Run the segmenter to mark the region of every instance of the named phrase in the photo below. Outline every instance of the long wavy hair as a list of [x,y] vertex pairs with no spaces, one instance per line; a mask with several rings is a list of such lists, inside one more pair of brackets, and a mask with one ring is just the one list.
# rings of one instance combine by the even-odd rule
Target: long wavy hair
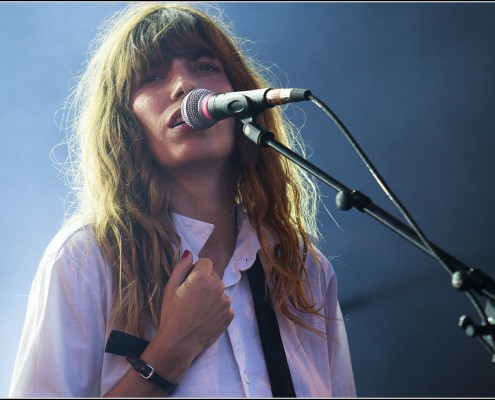
[[[99,244],[113,271],[113,300],[112,323],[132,334],[143,335],[147,317],[157,327],[159,323],[163,289],[178,258],[180,240],[170,215],[168,193],[160,165],[154,160],[143,131],[130,106],[132,80],[136,75],[179,56],[192,57],[201,54],[211,54],[220,59],[235,91],[270,87],[270,71],[248,56],[243,41],[235,36],[231,25],[223,21],[221,16],[185,3],[150,3],[130,3],[106,21],[90,47],[88,64],[69,98],[69,156],[71,163],[71,184],[77,200],[76,215],[89,221]],[[309,328],[300,313],[319,314],[321,305],[315,304],[304,261],[310,251],[316,257],[313,245],[319,236],[316,221],[318,190],[312,179],[284,158],[255,144],[245,136],[239,123],[237,128],[233,158],[236,202],[247,214],[258,235],[274,309],[280,311],[297,324]],[[297,130],[284,118],[280,108],[272,108],[259,115],[256,122],[272,131],[278,141],[293,149],[305,152]],[[279,240],[276,247],[270,245],[270,234]]]

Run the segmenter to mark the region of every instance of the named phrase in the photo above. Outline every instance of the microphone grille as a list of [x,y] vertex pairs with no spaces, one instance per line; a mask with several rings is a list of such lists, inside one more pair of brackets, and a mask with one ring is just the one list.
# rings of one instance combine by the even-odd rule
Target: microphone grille
[[217,121],[206,118],[201,112],[200,107],[202,98],[208,95],[214,93],[210,90],[206,89],[194,89],[185,96],[181,105],[181,113],[182,117],[187,124],[193,128],[199,130],[204,130],[209,128],[214,125]]

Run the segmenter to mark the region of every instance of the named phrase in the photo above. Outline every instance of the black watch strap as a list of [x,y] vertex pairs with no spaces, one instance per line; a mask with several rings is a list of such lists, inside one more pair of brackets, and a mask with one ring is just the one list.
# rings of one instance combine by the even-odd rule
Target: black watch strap
[[128,361],[134,368],[143,378],[152,382],[166,392],[167,395],[171,394],[177,387],[179,383],[173,383],[167,380],[161,376],[155,371],[153,367],[148,364],[141,359],[135,354],[131,352],[125,354],[125,356]]

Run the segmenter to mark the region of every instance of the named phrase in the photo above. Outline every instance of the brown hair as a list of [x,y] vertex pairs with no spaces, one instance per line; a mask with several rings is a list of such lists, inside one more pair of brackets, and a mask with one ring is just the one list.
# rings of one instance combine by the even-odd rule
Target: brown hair
[[[151,3],[130,4],[107,21],[106,27],[95,39],[87,69],[81,77],[71,100],[73,109],[71,152],[75,166],[73,182],[79,205],[78,214],[90,219],[97,239],[113,269],[114,289],[112,320],[130,333],[142,335],[146,314],[158,327],[163,290],[173,265],[177,261],[180,240],[170,216],[168,194],[159,166],[153,158],[143,133],[130,107],[131,85],[135,76],[176,56],[191,56],[211,53],[221,60],[234,90],[248,90],[269,87],[268,71],[244,54],[242,43],[222,20],[185,3]],[[319,305],[315,304],[311,291],[304,262],[309,251],[317,259],[311,241],[317,240],[316,216],[318,193],[316,185],[306,174],[274,152],[262,149],[244,136],[239,123],[234,152],[236,201],[247,213],[260,241],[267,279],[275,309],[302,326],[307,326],[298,314],[303,313],[319,314]],[[281,110],[275,108],[263,112],[257,119],[258,123],[274,132],[278,141],[292,148],[303,149],[296,130],[283,117]],[[274,249],[269,244],[269,232],[278,239],[279,243]]]

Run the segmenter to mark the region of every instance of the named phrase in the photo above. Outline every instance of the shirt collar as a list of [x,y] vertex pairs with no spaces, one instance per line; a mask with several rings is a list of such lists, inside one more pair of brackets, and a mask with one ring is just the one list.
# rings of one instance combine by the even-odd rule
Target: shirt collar
[[[256,258],[256,254],[261,247],[255,230],[250,223],[247,213],[239,207],[237,207],[238,229],[238,233],[236,245],[233,255],[223,275],[223,280],[226,287],[230,286],[236,283],[240,280],[240,272],[250,268],[253,264]],[[200,251],[213,231],[215,225],[176,213],[172,213],[172,217],[178,233],[180,235],[182,244],[181,253],[187,248],[193,255],[193,262],[196,262]]]
[[178,233],[181,239],[181,253],[187,249],[193,254],[193,262],[197,261],[199,253],[214,229],[214,225],[206,222],[181,215],[182,214],[172,213],[172,218]]

